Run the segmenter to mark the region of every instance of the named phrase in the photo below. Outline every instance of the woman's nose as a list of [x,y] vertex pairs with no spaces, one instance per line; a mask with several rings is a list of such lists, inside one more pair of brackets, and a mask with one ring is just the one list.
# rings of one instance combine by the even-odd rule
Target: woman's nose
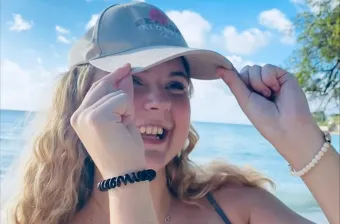
[[171,101],[167,95],[167,94],[159,92],[155,93],[150,93],[148,97],[148,99],[145,105],[145,109],[151,111],[161,111],[170,110],[171,106]]

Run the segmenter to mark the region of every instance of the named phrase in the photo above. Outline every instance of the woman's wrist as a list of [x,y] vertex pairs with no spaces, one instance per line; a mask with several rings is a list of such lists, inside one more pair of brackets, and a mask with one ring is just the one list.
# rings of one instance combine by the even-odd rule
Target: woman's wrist
[[111,223],[140,223],[157,224],[157,216],[155,211],[151,194],[150,189],[150,183],[147,181],[146,181],[128,185],[119,188],[110,190],[108,191],[110,210],[110,219]]
[[306,167],[320,151],[322,148],[325,142],[326,142],[325,135],[320,129],[316,129],[315,131],[311,131],[310,133],[305,135],[302,137],[303,141],[298,141],[302,143],[295,145],[297,146],[293,149],[289,151],[292,152],[288,154],[284,157],[290,165],[294,170],[300,170]]
[[147,168],[147,164],[145,160],[146,159],[140,159],[138,160],[133,162],[131,161],[127,162],[124,164],[120,165],[116,164],[108,168],[101,171],[103,179],[114,178],[112,177],[122,176],[126,174],[130,174],[133,172],[137,172],[141,170],[145,170]]
[[127,174],[132,174],[133,172],[137,173],[137,172],[142,170],[146,170],[146,165],[133,165],[133,166],[121,168],[115,168],[111,170],[109,170],[105,172],[104,171],[102,176],[104,180],[115,177],[124,176]]

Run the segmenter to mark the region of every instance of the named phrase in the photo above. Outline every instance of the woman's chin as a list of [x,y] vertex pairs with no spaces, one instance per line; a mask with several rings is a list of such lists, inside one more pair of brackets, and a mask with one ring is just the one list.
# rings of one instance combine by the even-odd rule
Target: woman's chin
[[146,150],[145,153],[145,157],[148,167],[148,168],[152,169],[157,170],[161,169],[165,167],[168,161],[167,160],[167,154],[163,152],[151,150]]

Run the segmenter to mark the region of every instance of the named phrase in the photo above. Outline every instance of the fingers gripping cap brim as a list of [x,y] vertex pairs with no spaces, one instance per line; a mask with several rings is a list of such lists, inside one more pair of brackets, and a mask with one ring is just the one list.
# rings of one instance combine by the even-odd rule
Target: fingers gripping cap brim
[[219,78],[216,74],[216,69],[222,67],[229,69],[233,69],[232,64],[223,56],[213,51],[207,50],[187,48],[185,47],[170,47],[172,46],[156,47],[151,47],[136,49],[109,56],[92,59],[88,62],[94,66],[104,71],[111,72],[128,63],[130,63],[132,68],[132,73],[136,73],[144,71],[152,67],[167,61],[183,56],[188,60],[191,71],[191,78],[206,80],[218,79]]

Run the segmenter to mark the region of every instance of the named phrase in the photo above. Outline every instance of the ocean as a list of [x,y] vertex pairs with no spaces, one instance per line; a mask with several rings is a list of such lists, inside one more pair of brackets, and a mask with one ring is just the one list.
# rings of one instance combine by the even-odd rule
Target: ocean
[[[324,224],[328,223],[326,219],[309,190],[304,184],[300,178],[290,176],[287,162],[283,159],[268,141],[263,138],[253,126],[248,125],[211,123],[196,122],[192,123],[200,135],[200,139],[196,148],[189,157],[198,164],[207,163],[214,159],[225,159],[227,162],[241,166],[248,165],[254,168],[273,180],[276,185],[275,195],[289,207],[296,212],[317,223]],[[1,131],[0,135],[1,141],[0,159],[1,175],[2,180],[6,172],[13,161],[23,150],[25,139],[24,139],[27,121],[30,121],[32,117],[26,117],[26,112],[22,111],[0,110],[0,122]],[[339,152],[339,135],[333,135],[332,138],[334,145]]]

